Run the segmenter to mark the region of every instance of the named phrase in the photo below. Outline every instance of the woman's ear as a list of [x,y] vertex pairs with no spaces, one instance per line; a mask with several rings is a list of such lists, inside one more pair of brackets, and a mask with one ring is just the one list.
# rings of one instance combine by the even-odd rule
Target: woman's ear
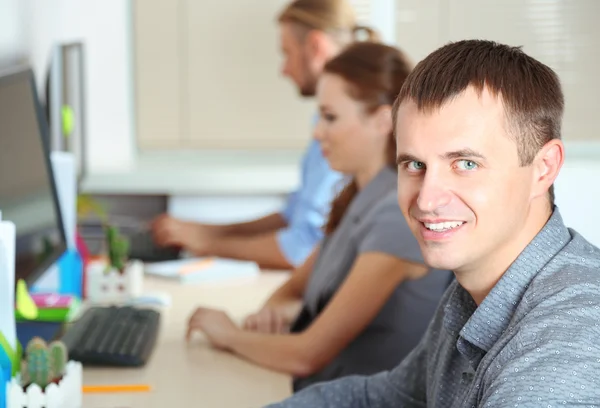
[[392,105],[383,105],[378,107],[374,114],[374,118],[376,125],[378,133],[382,134],[387,136],[392,130],[393,125],[392,116]]

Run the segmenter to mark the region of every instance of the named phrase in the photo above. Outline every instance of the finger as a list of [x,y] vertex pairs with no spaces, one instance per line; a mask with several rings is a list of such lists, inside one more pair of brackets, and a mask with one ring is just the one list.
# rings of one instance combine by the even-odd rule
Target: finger
[[270,309],[264,309],[259,312],[258,317],[258,331],[264,333],[269,333],[271,329],[271,318]]
[[251,315],[247,317],[244,322],[244,330],[251,331],[256,331],[257,327],[256,315]]
[[274,333],[282,333],[284,324],[284,321],[281,313],[274,313],[273,319]]
[[186,333],[186,340],[188,343],[191,339],[192,334],[194,330],[194,326],[189,324]]

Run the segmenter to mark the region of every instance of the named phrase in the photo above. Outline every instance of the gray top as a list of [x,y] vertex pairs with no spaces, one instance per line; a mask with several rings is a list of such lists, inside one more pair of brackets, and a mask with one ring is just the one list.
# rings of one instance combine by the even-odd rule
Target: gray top
[[458,283],[454,282],[447,291],[432,323],[418,347],[394,370],[369,377],[355,376],[308,389],[292,398],[270,407],[346,407],[350,408],[419,407],[527,407],[600,406],[600,251],[572,229],[566,228],[556,207],[554,213],[546,225],[509,268],[479,307]]
[[[396,195],[397,176],[394,170],[386,167],[355,197],[335,232],[323,240],[320,253],[310,277],[304,296],[304,307],[292,329],[293,333],[302,331],[318,316],[345,280],[358,256],[367,252],[385,253],[406,260],[424,263],[418,243],[412,234],[398,206]],[[448,271],[434,271],[421,279],[404,282],[397,287],[376,317],[355,340],[350,343],[334,360],[319,372],[307,377],[294,379],[294,390],[299,390],[317,382],[330,380],[352,374],[371,374],[394,367],[417,345],[434,313],[441,298],[453,275]]]

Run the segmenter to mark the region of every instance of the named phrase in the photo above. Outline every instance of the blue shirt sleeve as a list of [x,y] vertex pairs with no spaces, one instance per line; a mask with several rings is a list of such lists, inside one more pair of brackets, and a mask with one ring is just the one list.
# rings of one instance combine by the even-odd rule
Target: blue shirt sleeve
[[282,217],[287,221],[287,227],[278,231],[277,238],[281,250],[288,261],[294,266],[300,266],[323,237],[323,227],[329,214],[331,202],[342,183],[342,175],[332,170],[323,156],[318,141],[312,141],[303,160],[301,173],[302,177],[299,189],[291,194],[286,205],[281,212]]

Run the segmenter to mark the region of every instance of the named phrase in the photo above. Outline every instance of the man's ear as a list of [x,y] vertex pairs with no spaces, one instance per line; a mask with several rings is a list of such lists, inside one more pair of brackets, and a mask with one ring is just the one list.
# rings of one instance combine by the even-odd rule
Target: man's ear
[[539,151],[534,160],[534,171],[535,169],[534,180],[533,197],[546,196],[549,189],[555,181],[561,169],[564,162],[564,146],[561,140],[557,139],[553,139],[545,144]]
[[304,40],[304,45],[305,49],[311,57],[327,57],[326,35],[323,31],[311,29],[306,34]]

